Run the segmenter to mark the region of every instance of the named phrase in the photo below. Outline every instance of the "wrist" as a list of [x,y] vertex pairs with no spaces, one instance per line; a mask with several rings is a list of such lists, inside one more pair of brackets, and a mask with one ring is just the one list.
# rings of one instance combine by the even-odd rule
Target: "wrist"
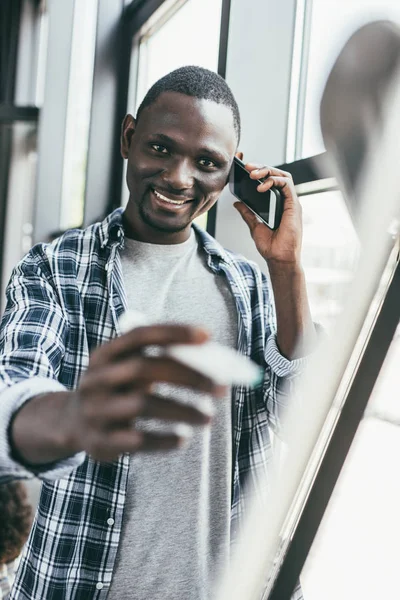
[[76,392],[68,392],[68,394],[63,405],[61,420],[63,420],[64,424],[60,431],[60,436],[58,441],[59,445],[59,450],[67,452],[70,455],[74,455],[83,450],[81,442],[81,438],[79,435],[79,419],[77,419],[77,410],[78,398]]
[[304,276],[304,271],[302,266],[300,260],[286,261],[282,261],[274,259],[268,259],[267,262],[268,269],[271,276],[276,276],[293,277]]
[[66,410],[70,403],[72,394],[68,392],[56,392],[38,395],[29,400],[16,412],[11,421],[8,429],[11,452],[16,461],[30,468],[37,469],[77,453],[75,439],[74,427]]

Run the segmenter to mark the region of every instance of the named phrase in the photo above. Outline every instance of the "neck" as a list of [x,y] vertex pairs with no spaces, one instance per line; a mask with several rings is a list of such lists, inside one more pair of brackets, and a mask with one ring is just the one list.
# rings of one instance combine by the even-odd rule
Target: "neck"
[[177,231],[161,231],[144,222],[141,218],[139,214],[132,214],[129,203],[122,215],[123,224],[126,237],[143,242],[164,245],[170,245],[183,243],[189,238],[191,230],[191,222],[184,229]]

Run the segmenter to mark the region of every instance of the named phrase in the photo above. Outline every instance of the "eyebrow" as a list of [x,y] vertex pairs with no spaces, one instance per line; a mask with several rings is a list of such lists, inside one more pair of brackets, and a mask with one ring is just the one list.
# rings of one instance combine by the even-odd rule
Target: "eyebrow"
[[[229,156],[222,152],[218,150],[208,147],[203,147],[198,150],[198,154],[205,154],[218,160],[221,162],[229,162]],[[152,133],[154,134],[149,134],[149,138],[156,138],[169,144],[175,146],[179,144],[176,140],[167,135],[163,133]]]

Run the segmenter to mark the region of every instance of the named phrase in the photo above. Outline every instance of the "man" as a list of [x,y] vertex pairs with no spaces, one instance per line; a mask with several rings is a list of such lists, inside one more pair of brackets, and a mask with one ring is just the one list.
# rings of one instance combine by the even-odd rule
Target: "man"
[[[273,233],[239,202],[236,206],[248,225],[259,252],[267,262],[276,304],[276,320],[269,284],[256,265],[224,249],[191,222],[216,202],[226,184],[241,132],[238,107],[227,84],[218,75],[197,67],[185,67],[169,74],[151,87],[135,118],[128,114],[122,125],[121,154],[128,161],[127,180],[130,196],[126,211],[117,210],[104,221],[82,231],[70,231],[50,245],[36,245],[15,270],[10,283],[1,336],[2,413],[3,473],[9,477],[40,476],[44,481],[38,514],[11,598],[37,600],[54,598],[209,599],[216,578],[228,561],[230,544],[235,540],[245,507],[244,483],[249,476],[256,483],[265,473],[271,453],[269,426],[278,427],[290,386],[305,360],[300,357],[314,335],[300,261],[301,239],[301,211],[289,173],[248,163],[251,178],[267,178],[258,188],[261,194],[275,184],[286,198],[281,227]],[[180,343],[202,344],[208,337],[239,350],[265,367],[264,384],[256,389],[222,387],[173,359],[143,350],[148,347]],[[127,307],[143,311],[159,324],[137,329],[119,337],[118,319]],[[194,433],[189,445],[182,446],[183,438],[170,422],[192,425]]]

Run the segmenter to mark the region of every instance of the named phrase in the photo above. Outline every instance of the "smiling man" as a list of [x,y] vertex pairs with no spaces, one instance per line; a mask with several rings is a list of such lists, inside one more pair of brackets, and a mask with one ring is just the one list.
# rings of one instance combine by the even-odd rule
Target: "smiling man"
[[[256,246],[269,268],[271,285],[256,265],[225,249],[192,222],[212,207],[225,187],[240,138],[240,119],[237,104],[223,78],[200,67],[183,67],[159,80],[148,92],[135,118],[127,114],[122,126],[121,153],[127,161],[127,182],[130,194],[126,210],[116,210],[103,221],[83,230],[69,231],[52,243],[36,245],[14,270],[8,289],[0,340],[0,475],[5,478],[39,476],[43,481],[39,510],[10,600],[80,599],[201,600],[211,599],[217,577],[229,562],[230,550],[246,511],[245,480],[264,481],[271,453],[270,428],[280,429],[281,415],[290,399],[289,391],[304,365],[302,355],[314,337],[301,262],[301,211],[289,173],[251,163],[246,165],[251,177],[266,180],[258,188],[261,194],[274,185],[280,188],[286,202],[279,230],[272,232],[240,203],[235,204],[250,230]],[[154,347],[178,343],[200,344],[209,338],[244,353],[264,367],[264,384],[255,389],[223,387],[174,359],[154,352]],[[120,335],[118,320],[126,309],[143,310],[155,324]],[[191,426],[192,436],[188,445],[177,424]]]
[[[136,122],[130,114],[125,118],[122,128],[122,156],[128,160],[127,180],[130,196],[125,216],[133,238],[148,242],[164,244],[176,244],[188,239],[192,220],[211,208],[217,200],[227,181],[233,156],[237,149],[239,130],[239,119],[233,97],[230,101],[232,108],[223,103],[198,98],[173,91],[165,91],[149,104],[146,98],[139,110]],[[162,87],[162,81],[157,85]]]

